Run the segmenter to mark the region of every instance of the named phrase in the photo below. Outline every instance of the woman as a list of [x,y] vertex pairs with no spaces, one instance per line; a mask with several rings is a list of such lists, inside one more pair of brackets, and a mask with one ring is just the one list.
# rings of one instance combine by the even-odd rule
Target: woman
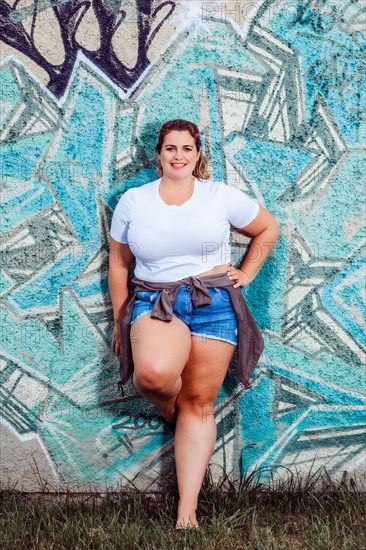
[[[138,391],[160,409],[163,418],[168,422],[176,422],[174,450],[179,496],[176,528],[198,527],[196,512],[199,491],[216,442],[216,425],[213,412],[215,402],[238,343],[238,325],[231,294],[223,286],[213,287],[213,281],[225,278],[226,283],[235,288],[243,300],[240,288],[250,284],[264,263],[279,234],[278,224],[271,214],[243,192],[221,182],[208,181],[207,162],[202,153],[199,131],[196,125],[189,121],[178,119],[164,123],[160,129],[156,146],[159,180],[125,191],[116,207],[111,224],[109,283],[115,322],[112,348],[118,356],[123,356],[124,350],[121,346],[121,322],[127,319],[128,301],[132,311],[130,340],[133,359],[133,382]],[[230,224],[255,237],[243,265],[238,270],[230,264]],[[167,285],[165,290],[135,292],[133,303],[129,302],[128,281],[129,266],[136,259],[135,280],[161,290]],[[158,300],[161,311],[169,308],[168,297],[174,305],[173,314],[152,317],[152,311]],[[192,293],[198,289],[204,299],[199,308],[194,306]],[[173,297],[168,284],[179,281]]]

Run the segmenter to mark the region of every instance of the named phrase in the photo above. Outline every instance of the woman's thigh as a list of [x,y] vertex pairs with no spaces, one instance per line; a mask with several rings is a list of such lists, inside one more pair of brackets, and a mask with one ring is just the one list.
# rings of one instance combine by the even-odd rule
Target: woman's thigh
[[236,346],[224,341],[214,339],[191,336],[192,345],[188,360],[182,373],[182,388],[177,398],[177,408],[195,405],[201,409],[213,407],[235,352]]
[[134,368],[136,376],[142,375],[150,377],[161,375],[168,377],[178,378],[187,362],[190,354],[191,346],[191,333],[189,327],[177,317],[173,315],[172,320],[168,322],[153,318],[151,318],[149,313],[144,313],[132,325],[130,334]]

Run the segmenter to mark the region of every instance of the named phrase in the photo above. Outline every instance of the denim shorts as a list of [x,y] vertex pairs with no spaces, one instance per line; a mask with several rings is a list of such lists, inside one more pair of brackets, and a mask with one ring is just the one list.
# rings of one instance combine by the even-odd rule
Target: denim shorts
[[[212,300],[211,304],[201,306],[195,309],[192,302],[192,296],[188,285],[183,285],[178,288],[173,314],[186,324],[190,329],[192,335],[201,337],[203,339],[215,339],[225,341],[236,346],[238,342],[237,333],[237,322],[235,313],[232,306],[229,293],[225,288],[213,287],[208,288]],[[160,291],[137,291],[132,312],[131,326],[141,316],[151,312]]]

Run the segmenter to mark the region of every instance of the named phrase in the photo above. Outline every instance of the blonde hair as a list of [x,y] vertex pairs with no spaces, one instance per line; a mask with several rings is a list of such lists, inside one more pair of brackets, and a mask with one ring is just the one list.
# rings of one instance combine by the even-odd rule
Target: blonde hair
[[[207,169],[207,160],[202,153],[202,145],[200,137],[200,133],[197,125],[188,120],[180,119],[174,119],[166,122],[160,127],[157,144],[155,147],[155,151],[160,154],[163,144],[165,136],[172,130],[183,131],[188,131],[194,140],[198,152],[201,152],[192,174],[199,179],[209,179],[209,175]],[[157,158],[157,172],[160,178],[163,176],[163,172],[160,160]]]

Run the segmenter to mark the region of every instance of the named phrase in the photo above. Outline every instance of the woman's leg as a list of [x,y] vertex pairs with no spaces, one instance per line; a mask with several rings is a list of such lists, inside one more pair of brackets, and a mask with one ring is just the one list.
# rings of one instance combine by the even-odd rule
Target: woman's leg
[[176,399],[176,404],[178,415],[174,443],[174,448],[179,495],[177,526],[198,525],[195,512],[197,506],[198,496],[206,470],[211,458],[216,443],[216,423],[214,417],[214,405],[236,348],[232,344],[218,340],[192,336],[192,346],[189,359],[182,373],[182,388]]
[[175,416],[175,401],[182,385],[181,373],[188,360],[191,347],[191,333],[189,327],[174,315],[171,321],[167,322],[152,318],[147,314],[140,316],[131,327],[131,342],[134,365],[133,382],[137,390],[151,402],[158,407],[168,420],[173,420]]

